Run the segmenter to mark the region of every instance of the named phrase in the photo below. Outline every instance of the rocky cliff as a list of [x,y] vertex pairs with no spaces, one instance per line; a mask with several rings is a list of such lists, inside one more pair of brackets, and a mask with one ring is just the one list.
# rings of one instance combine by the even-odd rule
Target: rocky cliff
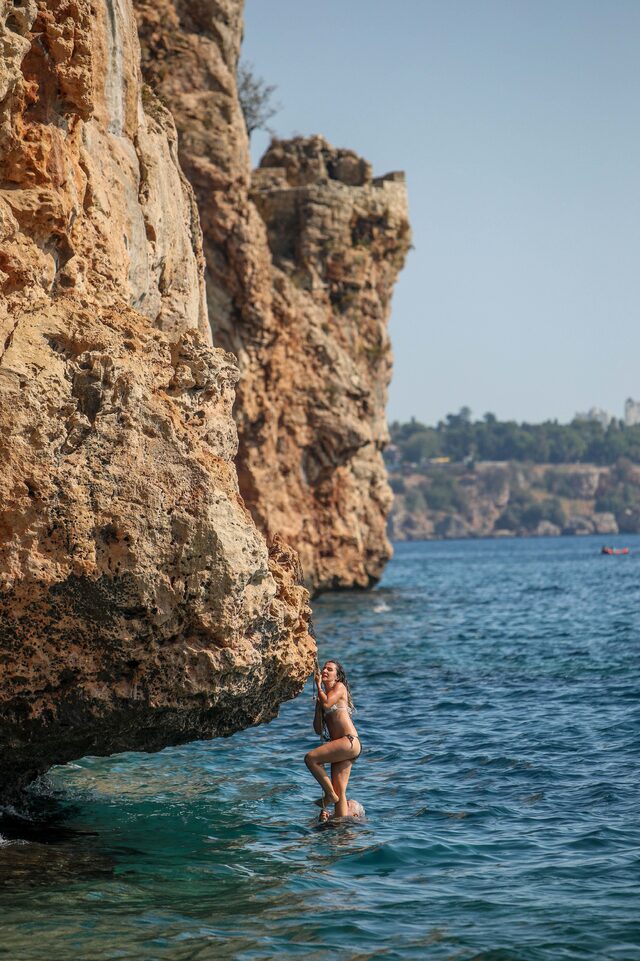
[[393,285],[410,244],[405,184],[400,173],[374,179],[369,165],[351,151],[334,149],[320,137],[274,142],[252,179],[246,132],[236,90],[236,66],[240,48],[242,3],[238,0],[221,0],[208,7],[194,0],[135,0],[147,82],[173,112],[179,134],[179,158],[197,197],[204,237],[207,295],[214,342],[237,355],[241,375],[235,412],[239,436],[238,473],[242,495],[259,527],[268,537],[278,530],[299,553],[307,584],[313,589],[368,586],[379,577],[391,551],[384,530],[391,499],[381,452],[387,438],[384,408],[392,358],[386,328]]
[[424,540],[442,538],[584,534],[614,535],[621,531],[636,531],[640,529],[640,468],[629,465],[605,467],[587,464],[528,464],[507,462],[478,462],[470,466],[450,463],[426,465],[421,469],[391,469],[391,482],[396,495],[390,519],[390,534],[394,540]]
[[0,775],[4,792],[54,764],[85,754],[156,748],[194,738],[224,734],[274,716],[280,701],[298,692],[311,668],[314,646],[307,632],[306,592],[297,583],[296,558],[275,538],[269,551],[239,496],[234,460],[238,440],[231,413],[238,372],[232,356],[212,347],[203,284],[201,237],[194,197],[178,163],[175,126],[167,110],[141,81],[139,47],[130,0],[0,0],[0,142],[3,178],[0,187],[2,314],[0,318],[0,654],[3,669],[0,690]]

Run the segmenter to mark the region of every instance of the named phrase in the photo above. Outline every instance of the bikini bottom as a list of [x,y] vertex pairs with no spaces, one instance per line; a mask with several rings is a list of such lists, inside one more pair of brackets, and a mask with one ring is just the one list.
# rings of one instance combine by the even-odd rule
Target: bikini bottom
[[347,734],[347,736],[350,741],[351,746],[353,749],[353,744],[354,740],[358,740],[360,745],[360,751],[358,755],[352,760],[353,764],[359,758],[362,751],[362,744],[358,735]]
[[[360,752],[355,758],[351,759],[353,764],[359,758],[362,752],[362,743],[358,735],[345,734],[347,735],[340,735],[339,737],[345,736],[349,739],[352,749],[354,740],[358,740],[360,747]],[[329,737],[325,737],[325,741],[330,741],[335,739]]]

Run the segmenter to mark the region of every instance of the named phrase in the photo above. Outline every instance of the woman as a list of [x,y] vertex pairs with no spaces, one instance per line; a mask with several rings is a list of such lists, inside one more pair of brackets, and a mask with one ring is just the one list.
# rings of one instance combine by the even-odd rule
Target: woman
[[[343,667],[337,661],[326,661],[320,676],[316,674],[314,678],[317,690],[316,709],[314,719],[314,730],[321,736],[325,727],[328,732],[328,742],[309,752],[305,757],[305,763],[323,789],[323,798],[318,803],[323,809],[334,803],[336,817],[348,816],[348,806],[346,791],[352,765],[361,752],[361,743],[351,718],[353,707],[349,686]],[[324,767],[328,762],[331,766],[331,780],[326,773]]]

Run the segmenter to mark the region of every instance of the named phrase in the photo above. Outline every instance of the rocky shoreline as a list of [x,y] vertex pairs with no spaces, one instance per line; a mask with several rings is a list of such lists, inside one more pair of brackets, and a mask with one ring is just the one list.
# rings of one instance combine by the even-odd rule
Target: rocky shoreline
[[472,465],[454,464],[425,465],[420,469],[391,470],[390,478],[394,494],[394,502],[389,521],[389,535],[394,541],[523,536],[600,535],[609,536],[640,531],[640,505],[620,499],[620,485],[640,491],[640,467],[629,465],[609,467],[569,464],[526,464],[506,460],[502,462],[478,462]]

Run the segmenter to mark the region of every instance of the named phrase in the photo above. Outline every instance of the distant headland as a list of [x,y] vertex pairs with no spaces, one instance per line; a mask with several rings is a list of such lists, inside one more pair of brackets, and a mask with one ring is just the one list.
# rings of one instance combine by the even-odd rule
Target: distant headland
[[395,540],[528,535],[593,534],[613,535],[640,531],[640,404],[630,399],[625,404],[625,419],[617,419],[595,408],[564,425],[554,421],[532,424],[501,421],[489,413],[474,421],[467,406],[432,427],[414,420],[391,424],[391,441],[385,456],[395,500],[390,519],[390,536]]

